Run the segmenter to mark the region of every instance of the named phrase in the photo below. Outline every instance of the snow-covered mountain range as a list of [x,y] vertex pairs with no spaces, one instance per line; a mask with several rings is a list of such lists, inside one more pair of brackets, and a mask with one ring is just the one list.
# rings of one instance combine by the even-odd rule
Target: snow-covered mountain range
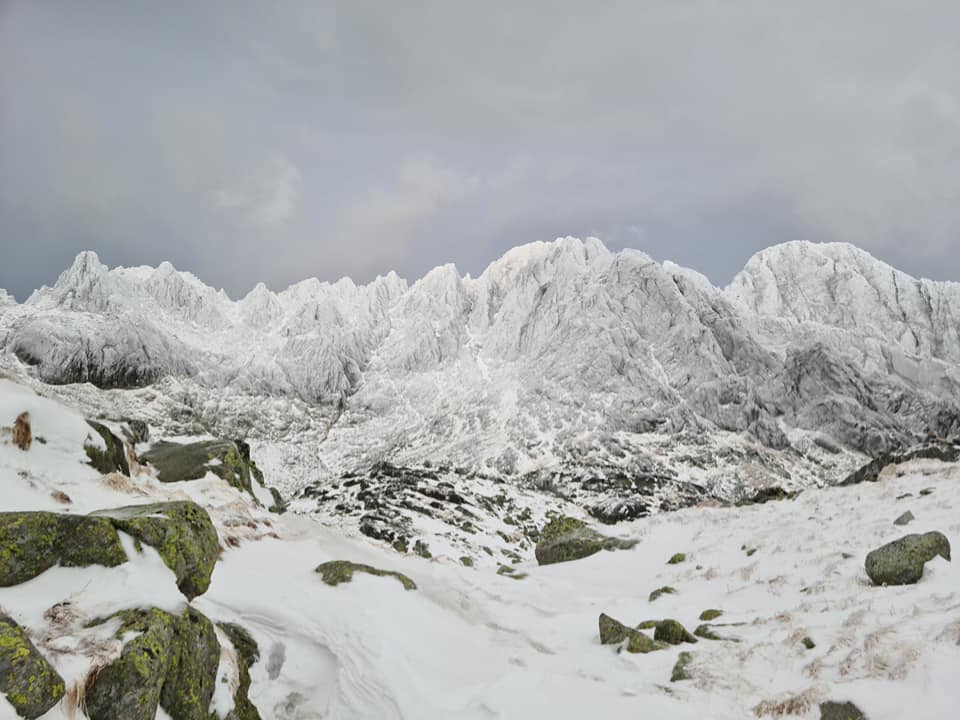
[[[796,242],[775,246],[755,255],[727,288],[718,288],[694,271],[630,250],[611,252],[597,239],[564,238],[517,247],[490,265],[479,277],[461,276],[452,264],[438,267],[411,285],[393,273],[360,287],[347,278],[332,284],[310,279],[275,294],[261,284],[239,301],[170,266],[107,269],[92,252],[81,253],[51,289],[44,286],[20,305],[4,294],[0,304],[0,346],[6,371],[55,384],[89,382],[102,388],[143,388],[117,398],[137,397],[130,412],[170,431],[242,435],[273,448],[272,464],[287,491],[386,462],[405,467],[453,467],[458,473],[541,482],[546,478],[675,478],[720,494],[742,492],[744,485],[825,483],[838,480],[865,456],[909,444],[926,435],[951,436],[960,431],[960,284],[917,280],[848,245]],[[82,402],[83,385],[67,385],[61,391]]]

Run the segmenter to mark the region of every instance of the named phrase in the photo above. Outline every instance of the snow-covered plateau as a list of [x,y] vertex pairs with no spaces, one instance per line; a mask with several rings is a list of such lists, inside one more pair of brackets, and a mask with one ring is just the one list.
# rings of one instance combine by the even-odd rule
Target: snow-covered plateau
[[[514,248],[474,279],[442,266],[411,285],[392,273],[363,286],[307,280],[277,294],[260,285],[238,302],[170,266],[107,269],[92,252],[82,253],[56,283],[19,303],[0,290],[0,718],[231,720],[527,718],[819,718],[855,720],[849,701],[871,720],[952,717],[960,698],[960,575],[948,558],[960,533],[960,284],[915,279],[846,244],[787,243],[758,253],[726,288],[716,288],[702,275],[631,250],[612,253],[597,240],[564,239]],[[914,533],[936,549],[907,584],[877,584],[867,572],[867,553]]]

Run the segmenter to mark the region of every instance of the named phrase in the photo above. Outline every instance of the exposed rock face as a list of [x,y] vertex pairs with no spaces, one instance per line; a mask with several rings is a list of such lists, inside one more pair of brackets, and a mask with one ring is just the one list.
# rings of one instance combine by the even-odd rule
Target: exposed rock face
[[36,720],[56,705],[65,694],[65,683],[58,673],[39,653],[24,631],[9,617],[0,614],[0,691],[6,695],[6,699],[23,719]]
[[[241,440],[211,440],[184,444],[166,441],[158,443],[142,454],[140,460],[156,469],[158,479],[162,482],[179,482],[199,479],[212,472],[235,488],[247,493],[256,499],[253,482],[266,488],[263,474],[251,458],[249,445]],[[283,501],[274,489],[270,488],[274,503],[269,509],[275,512],[282,512],[284,508]]]
[[659,622],[656,627],[654,635],[654,639],[674,645],[685,643],[696,643],[697,640],[679,621],[671,619],[666,619]]
[[947,560],[951,560],[950,543],[942,533],[934,531],[923,534],[914,534],[905,536],[870,552],[866,557],[865,566],[868,575],[875,585],[898,585],[917,583],[922,577],[925,563],[939,555]]
[[583,521],[568,517],[559,517],[550,521],[541,532],[540,539],[535,549],[535,555],[539,564],[543,565],[580,559],[587,557],[603,550],[629,549],[635,545],[637,541],[607,537],[592,529]]
[[849,475],[839,484],[843,486],[855,485],[864,482],[877,482],[880,474],[887,467],[919,459],[933,459],[948,462],[955,462],[960,461],[960,445],[943,443],[936,443],[924,445],[901,452],[885,453],[876,458]]
[[206,591],[219,553],[219,541],[216,529],[205,510],[192,501],[173,502],[132,506],[100,511],[96,515],[108,518],[116,528],[125,532],[156,549],[167,566],[175,573],[179,588],[189,600]]
[[680,653],[671,673],[671,682],[676,682],[691,679],[691,675],[688,668],[693,659],[693,654],[689,652],[685,651]]
[[381,570],[368,565],[346,561],[329,561],[318,566],[314,571],[321,574],[324,583],[331,586],[335,586],[352,580],[354,573],[359,572],[382,577],[392,577],[398,580],[406,590],[416,590],[416,584],[408,577],[398,572]]
[[129,560],[117,534],[118,529],[156,549],[166,564],[176,575],[179,589],[190,599],[206,591],[219,551],[218,535],[207,512],[194,502],[182,501],[125,507],[102,511],[86,516],[77,516],[47,512],[26,512],[0,513],[0,586],[9,586],[28,581],[55,565],[83,567],[92,565],[115,566]]
[[83,567],[93,565],[112,567],[127,561],[127,556],[120,542],[115,527],[108,519],[66,515],[47,512],[0,513],[0,586],[9,586],[26,582],[59,563],[65,566]]
[[839,702],[829,701],[820,704],[820,720],[866,720],[866,717],[860,709],[851,702]]
[[126,610],[115,615],[122,621],[115,637],[120,638],[131,632],[137,634],[124,645],[120,657],[102,669],[87,692],[86,701],[88,714],[91,720],[113,720],[120,717],[130,720],[154,720],[159,705],[172,717],[182,720],[210,720],[209,705],[213,694],[220,653],[220,646],[211,622],[191,607],[180,617],[155,608],[146,610]]
[[89,426],[100,436],[107,448],[103,450],[93,443],[88,443],[83,447],[89,459],[89,464],[105,475],[116,471],[129,477],[130,471],[124,442],[104,425],[88,419]]

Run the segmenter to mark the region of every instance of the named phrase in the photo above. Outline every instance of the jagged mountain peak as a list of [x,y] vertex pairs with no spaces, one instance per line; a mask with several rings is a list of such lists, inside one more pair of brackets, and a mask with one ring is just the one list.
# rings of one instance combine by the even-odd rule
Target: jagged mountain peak
[[[210,414],[205,423],[235,422],[213,411],[230,395],[279,398],[336,415],[323,432],[323,467],[342,468],[399,455],[406,461],[423,461],[436,454],[467,466],[513,473],[577,462],[629,463],[645,433],[741,433],[779,452],[812,432],[861,451],[889,447],[932,430],[943,433],[959,425],[960,345],[960,286],[914,280],[850,246],[792,243],[757,254],[727,289],[715,288],[702,274],[630,249],[612,253],[598,240],[569,237],[512,248],[475,278],[461,277],[454,264],[442,265],[410,285],[393,272],[365,284],[305,280],[277,293],[260,284],[238,302],[169,266],[107,270],[90,254],[78,259],[58,287],[0,313],[0,360],[14,356],[35,367],[31,372],[53,383],[88,381],[110,386],[138,385],[168,377],[187,384],[208,404],[190,411]],[[243,432],[277,433],[278,422],[253,413],[243,421]]]

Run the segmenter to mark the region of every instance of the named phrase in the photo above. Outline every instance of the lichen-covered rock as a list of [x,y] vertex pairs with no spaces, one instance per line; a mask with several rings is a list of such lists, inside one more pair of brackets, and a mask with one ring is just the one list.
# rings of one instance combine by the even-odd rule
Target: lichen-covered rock
[[0,514],[0,586],[10,586],[25,582],[40,574],[57,563],[62,545],[63,530],[59,515],[54,513],[44,512],[14,512]]
[[700,621],[708,622],[716,619],[720,617],[723,613],[720,609],[707,609],[702,612],[699,617]]
[[273,503],[267,510],[281,514],[287,508],[278,491],[265,485],[263,474],[251,458],[249,445],[244,440],[212,440],[184,444],[166,441],[158,443],[140,456],[141,461],[156,469],[158,480],[165,483],[196,480],[202,478],[210,471],[238,490],[246,493],[257,499],[253,489],[254,482],[267,489],[272,495]]
[[157,444],[141,455],[141,460],[157,470],[157,478],[163,483],[195,480],[203,477],[211,471],[239,490],[252,494],[252,481],[263,478],[260,471],[249,457],[249,446],[242,441],[212,440],[184,444],[164,441]]
[[155,548],[168,567],[175,573],[179,588],[189,600],[206,591],[219,553],[219,542],[216,530],[206,511],[198,505],[189,501],[174,502],[132,506],[100,511],[96,515],[109,518],[118,529]]
[[[20,717],[33,720],[47,713],[65,695],[65,684],[62,678],[40,654],[21,627],[6,615],[0,615],[0,693],[6,694],[6,700],[17,712]],[[1,708],[5,701],[0,700]]]
[[92,442],[85,443],[84,450],[88,456],[89,464],[103,474],[118,472],[129,477],[130,471],[125,448],[123,441],[114,434],[104,425],[95,421],[87,420],[88,425],[101,437],[107,449],[102,449]]
[[935,531],[927,533],[907,535],[870,552],[865,559],[865,569],[872,582],[876,585],[899,585],[916,583],[922,577],[925,563],[939,555],[947,560],[951,559],[949,540],[941,533]]
[[684,562],[686,559],[686,553],[676,553],[668,560],[667,564],[678,564]]
[[[119,657],[101,670],[86,691],[87,712],[91,720],[154,720],[159,705],[173,720],[211,720],[209,707],[214,690],[220,655],[220,645],[213,626],[207,618],[191,607],[180,616],[155,608],[141,610],[124,610],[111,617],[121,620],[114,637],[127,640]],[[112,618],[104,618],[93,623],[100,624]]]
[[653,602],[663,595],[666,594],[674,594],[677,592],[676,589],[670,586],[664,586],[651,592],[648,597],[648,602]]
[[237,689],[234,695],[234,707],[227,715],[225,720],[262,720],[259,712],[255,705],[251,702],[248,695],[251,682],[249,668],[260,659],[259,647],[256,642],[244,628],[236,624],[230,623],[219,623],[218,627],[227,635],[236,652],[239,675],[239,681]]
[[153,607],[149,610],[125,611],[118,614],[122,623],[115,636],[121,638],[129,633],[137,634],[125,644],[119,657],[101,670],[86,692],[87,714],[91,720],[154,720],[167,674],[175,658],[174,641],[178,617]]
[[406,590],[416,590],[416,584],[408,577],[398,572],[381,570],[368,565],[341,560],[339,561],[329,561],[318,566],[315,571],[322,576],[323,582],[331,586],[336,586],[342,583],[351,581],[355,572],[361,572],[376,576],[397,578]]
[[845,702],[841,703],[832,701],[828,701],[820,704],[820,720],[866,720],[864,713],[855,705],[851,702]]
[[607,537],[590,528],[583,520],[562,516],[550,521],[543,529],[535,549],[535,555],[539,564],[543,565],[581,559],[603,550],[629,549],[636,545],[636,541]]
[[721,640],[722,638],[713,631],[711,625],[705,623],[698,626],[694,631],[694,636],[705,639],[712,640]]
[[107,518],[84,516],[73,517],[69,516],[59,516],[66,527],[65,538],[61,545],[60,564],[67,567],[84,567],[95,565],[113,567],[126,562],[128,558],[113,523]]
[[599,634],[601,644],[616,644],[621,642],[627,638],[631,629],[621,623],[608,615],[601,613],[598,620]]
[[654,635],[654,639],[668,643],[672,645],[678,645],[682,643],[696,643],[697,639],[678,621],[673,619],[666,619],[659,622],[656,627]]
[[652,639],[647,635],[641,632],[634,630],[630,632],[625,648],[629,653],[640,654],[644,654],[665,649],[669,647],[667,643]]
[[160,704],[169,715],[177,720],[210,720],[209,706],[215,689],[220,652],[220,647],[213,624],[203,615],[191,607],[174,625],[173,649],[175,660],[170,666],[160,696]]
[[32,579],[58,563],[68,566],[84,567],[91,565],[115,566],[128,560],[113,526],[108,520],[47,512],[12,512],[0,514],[0,587],[15,585]]
[[671,682],[675,682],[692,679],[689,670],[689,664],[692,662],[693,654],[686,651],[680,653],[671,673]]

